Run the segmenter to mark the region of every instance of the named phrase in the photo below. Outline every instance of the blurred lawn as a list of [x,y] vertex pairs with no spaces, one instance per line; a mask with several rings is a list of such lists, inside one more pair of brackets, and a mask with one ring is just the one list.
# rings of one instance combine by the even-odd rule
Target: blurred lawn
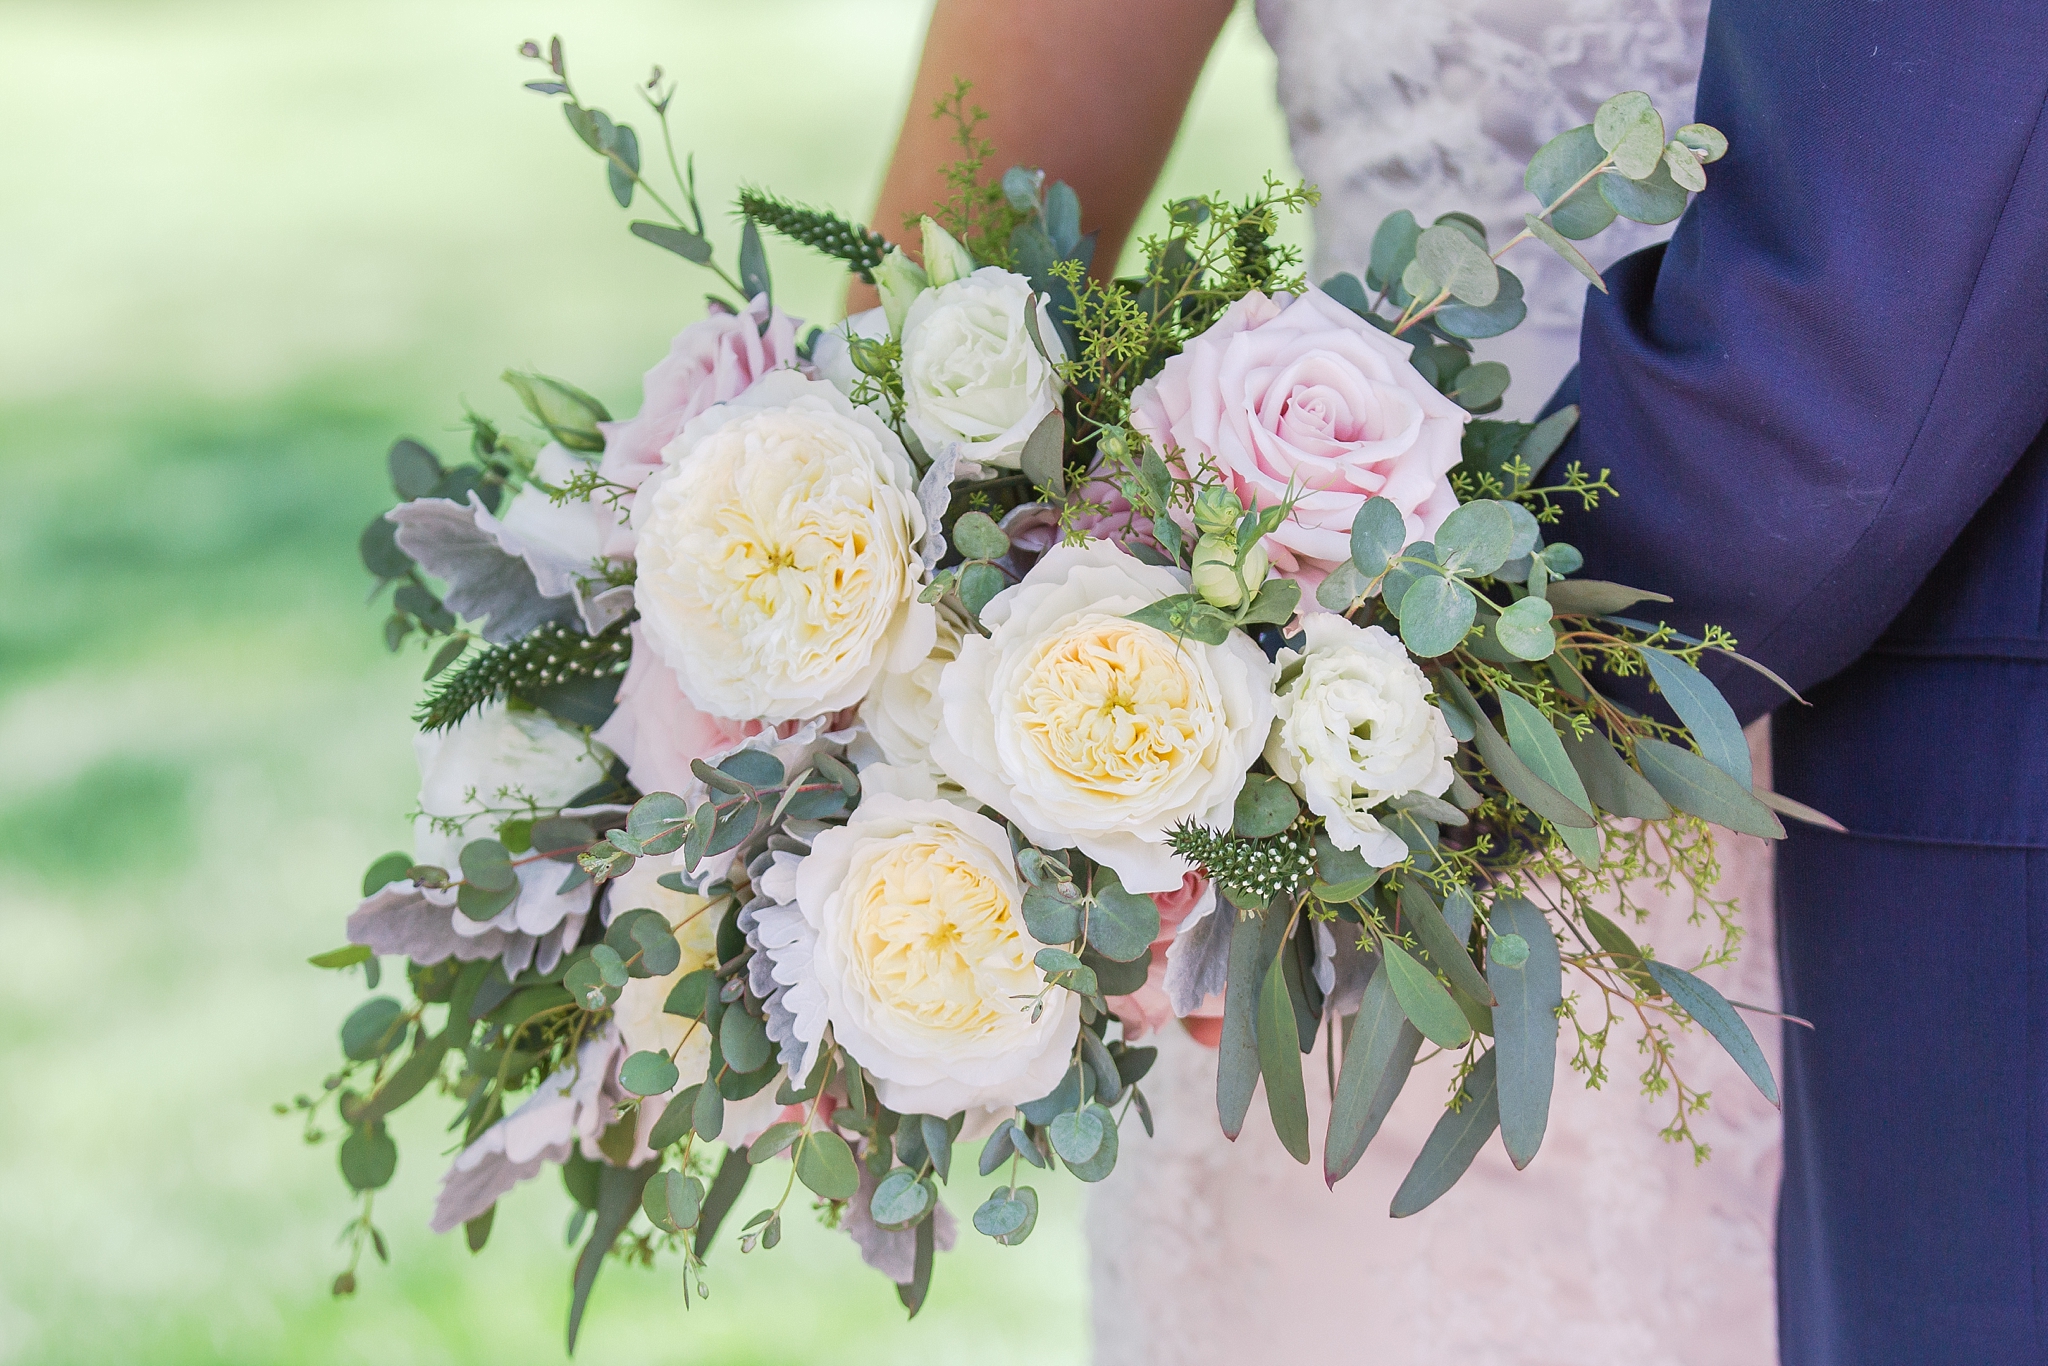
[[[305,968],[304,956],[335,945],[362,866],[404,839],[413,781],[406,722],[422,661],[382,653],[352,544],[362,523],[388,502],[380,452],[401,431],[452,449],[463,398],[507,420],[517,411],[494,377],[508,363],[570,377],[630,413],[642,371],[698,308],[706,277],[629,237],[595,162],[524,80],[513,46],[563,23],[578,91],[623,116],[650,61],[680,75],[679,136],[698,151],[706,203],[724,203],[741,177],[858,214],[868,205],[898,114],[925,8],[912,0],[672,0],[668,3],[129,3],[0,3],[10,76],[0,88],[0,479],[0,939],[13,963],[0,1002],[0,1362],[537,1362],[557,1359],[567,1289],[566,1198],[551,1177],[510,1198],[482,1259],[424,1231],[442,1143],[426,1103],[399,1125],[401,1170],[378,1208],[395,1264],[367,1267],[354,1302],[328,1300],[348,1201],[328,1149],[307,1150],[269,1104],[318,1083],[361,980]],[[683,1315],[676,1272],[608,1268],[595,1295],[583,1358],[643,1362],[1074,1362],[1086,1357],[1085,1257],[1073,1184],[1048,1181],[1048,1213],[1029,1245],[1004,1251],[971,1234],[938,1268],[932,1305],[914,1327],[844,1239],[799,1221],[777,1253],[715,1256],[712,1303]],[[1243,191],[1286,159],[1269,58],[1241,14],[1207,76],[1167,187]],[[827,320],[844,277],[800,250],[770,247],[781,303]]]

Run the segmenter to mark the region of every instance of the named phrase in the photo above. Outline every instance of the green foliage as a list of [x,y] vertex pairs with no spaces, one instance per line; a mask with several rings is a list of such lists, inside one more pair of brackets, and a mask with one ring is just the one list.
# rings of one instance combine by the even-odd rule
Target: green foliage
[[630,661],[630,638],[623,621],[593,638],[568,625],[552,622],[511,645],[486,647],[446,676],[422,703],[414,718],[424,731],[450,728],[474,711],[511,695],[547,709],[564,688],[584,683],[606,684],[623,675]]
[[831,212],[799,206],[761,189],[747,188],[741,191],[737,202],[740,212],[755,223],[829,256],[845,261],[854,274],[868,284],[874,283],[872,271],[880,262],[889,245],[882,234],[848,221]]
[[1176,854],[1202,868],[1234,903],[1247,906],[1263,906],[1276,896],[1291,895],[1315,880],[1316,863],[1311,834],[1301,822],[1269,838],[1245,839],[1211,830],[1187,819],[1170,831],[1169,841]]

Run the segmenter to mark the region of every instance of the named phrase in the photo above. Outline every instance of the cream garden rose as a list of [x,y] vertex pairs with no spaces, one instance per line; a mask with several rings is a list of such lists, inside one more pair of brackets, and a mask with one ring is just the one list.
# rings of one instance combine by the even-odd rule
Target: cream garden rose
[[856,408],[830,384],[776,371],[739,397],[693,418],[664,452],[665,466],[643,486],[632,511],[640,561],[635,595],[647,639],[673,670],[690,701],[707,714],[776,723],[837,711],[858,701],[884,668],[910,669],[929,654],[935,635],[934,608],[915,601],[923,580],[919,548],[926,531],[913,468],[898,439],[873,414]]
[[937,692],[939,678],[947,664],[957,657],[967,627],[957,616],[943,606],[938,616],[936,639],[931,653],[912,670],[883,673],[859,708],[859,718],[887,764],[938,773],[931,757],[931,745],[941,723],[942,711]]
[[[761,884],[767,895],[793,904],[770,947],[774,980],[790,988],[781,996],[805,1055],[795,1075],[808,1075],[826,1029],[873,1078],[881,1101],[898,1112],[945,1115],[1017,1105],[1049,1093],[1067,1070],[1079,1025],[1079,996],[1047,986],[1032,958],[1043,945],[1031,935],[1022,917],[1022,889],[1007,834],[996,822],[946,802],[910,799],[870,790],[846,825],[823,832],[800,862],[782,854]],[[1034,1021],[1030,1002],[1044,992],[1044,1011]]]
[[1325,819],[1330,839],[1340,848],[1355,850],[1377,867],[1388,867],[1407,856],[1405,843],[1371,814],[1373,806],[1412,791],[1438,797],[1450,786],[1456,742],[1441,711],[1430,702],[1430,682],[1397,639],[1377,626],[1360,627],[1334,614],[1312,614],[1303,621],[1304,650],[1282,650],[1278,714],[1264,753],[1276,774],[1298,790],[1311,811]]
[[1017,824],[1032,840],[1048,848],[1077,847],[1115,871],[1128,890],[1151,893],[1179,888],[1188,869],[1167,844],[1169,830],[1185,818],[1227,828],[1247,770],[1263,746],[1273,714],[1273,667],[1250,638],[1234,631],[1221,647],[1183,639],[1126,619],[1126,614],[1188,589],[1184,574],[1143,563],[1104,541],[1054,548],[1038,561],[1022,583],[999,594],[980,614],[991,637],[969,636],[939,679],[943,724],[933,743],[933,757],[955,783]]
[[1022,276],[987,266],[966,277],[919,294],[907,310],[902,331],[902,370],[906,418],[927,449],[935,453],[943,443],[962,443],[964,457],[988,465],[1017,469],[1026,439],[1043,418],[1058,408],[1061,383],[1053,366],[1032,341],[1026,326],[1026,311],[1036,306],[1038,336],[1054,355],[1063,355],[1059,336],[1042,302],[1034,305],[1032,284]]

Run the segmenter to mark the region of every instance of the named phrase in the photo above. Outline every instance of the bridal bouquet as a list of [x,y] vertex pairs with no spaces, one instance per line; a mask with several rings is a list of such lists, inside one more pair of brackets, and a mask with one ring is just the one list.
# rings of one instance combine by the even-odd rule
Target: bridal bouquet
[[[1673,1068],[1670,1030],[1698,1022],[1775,1098],[1774,1080],[1747,1027],[1714,988],[1631,939],[1631,882],[1685,880],[1718,915],[1710,824],[1778,837],[1778,812],[1825,820],[1755,786],[1735,716],[1695,665],[1734,642],[1654,624],[1654,591],[1574,577],[1581,555],[1546,535],[1563,501],[1611,494],[1605,474],[1546,468],[1577,416],[1495,421],[1509,374],[1472,348],[1523,319],[1522,285],[1498,260],[1530,238],[1599,279],[1573,245],[1615,219],[1672,220],[1726,143],[1703,124],[1666,131],[1646,96],[1623,93],[1533,158],[1526,227],[1497,247],[1472,217],[1387,218],[1366,272],[1308,285],[1273,231],[1313,193],[1274,182],[1246,201],[1179,200],[1136,278],[1097,280],[1076,194],[1022,167],[990,180],[963,91],[942,105],[962,143],[949,205],[921,223],[921,261],[844,219],[753,190],[740,196],[737,256],[722,257],[671,143],[659,70],[642,93],[660,125],[669,189],[654,185],[635,129],[578,100],[556,44],[525,46],[622,207],[655,207],[631,232],[714,275],[721,291],[646,375],[641,410],[626,420],[563,380],[508,373],[531,433],[472,414],[469,457],[454,465],[409,439],[389,451],[397,503],[362,534],[363,561],[392,594],[386,642],[431,651],[415,746],[422,774],[413,849],[377,860],[329,969],[402,960],[404,993],[371,996],[341,1026],[344,1065],[299,1104],[311,1138],[334,1116],[343,1178],[363,1199],[351,1242],[385,1251],[370,1205],[398,1162],[387,1119],[422,1094],[446,1100],[454,1153],[431,1222],[483,1248],[498,1200],[553,1167],[575,1200],[571,1341],[604,1258],[678,1258],[700,1296],[715,1234],[738,1216],[740,1250],[774,1249],[796,1189],[918,1308],[956,1227],[941,1191],[962,1189],[977,1233],[1016,1246],[1038,1217],[1030,1171],[1107,1177],[1130,1122],[1151,1128],[1143,1037],[1180,1019],[1219,1048],[1217,1110],[1235,1137],[1259,1088],[1285,1149],[1312,1160],[1302,1059],[1323,1036],[1333,1103],[1320,1161],[1332,1184],[1359,1161],[1425,1045],[1457,1055],[1456,1083],[1391,1212],[1412,1215],[1449,1189],[1496,1130],[1517,1167],[1538,1154],[1565,1024],[1590,1085],[1616,1021],[1644,1030],[1647,1090],[1674,1099],[1673,1139],[1702,1102]],[[833,255],[880,292],[879,309],[810,330],[775,306],[763,233]]]

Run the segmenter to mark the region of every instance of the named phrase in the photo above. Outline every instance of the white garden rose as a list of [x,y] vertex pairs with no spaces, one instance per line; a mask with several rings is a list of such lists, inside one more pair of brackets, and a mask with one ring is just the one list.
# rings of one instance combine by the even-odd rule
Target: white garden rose
[[706,898],[660,886],[658,878],[670,869],[659,859],[641,858],[609,887],[612,921],[635,909],[650,909],[662,915],[676,935],[682,953],[675,970],[661,977],[629,978],[613,1008],[626,1055],[649,1049],[671,1055],[679,1071],[677,1089],[706,1080],[710,1045],[709,1031],[696,1020],[663,1013],[669,994],[684,975],[717,965],[715,903]]
[[[845,826],[824,831],[801,861],[782,853],[761,882],[766,895],[794,905],[770,943],[771,968],[804,1054],[793,1075],[809,1075],[826,1029],[872,1077],[881,1102],[900,1113],[950,1114],[1018,1105],[1050,1093],[1068,1069],[1079,1024],[1080,997],[1047,984],[1032,958],[1043,946],[1024,925],[1021,886],[1007,834],[996,822],[947,802],[908,799],[870,790]],[[1045,1009],[1034,1019],[1031,1001],[1043,992]]]
[[631,516],[638,540],[636,599],[647,639],[673,670],[690,701],[707,714],[775,723],[833,712],[857,702],[884,668],[913,669],[932,649],[935,609],[916,601],[924,576],[919,551],[927,526],[916,496],[917,478],[899,439],[871,413],[856,408],[829,383],[775,371],[740,396],[692,419],[663,453],[667,464],[641,488]]
[[943,606],[937,617],[937,637],[930,654],[912,670],[882,673],[860,706],[859,717],[886,764],[939,773],[931,757],[932,742],[941,724],[942,710],[937,692],[938,680],[945,666],[956,658],[967,629],[958,616]]
[[1303,651],[1282,650],[1277,720],[1264,752],[1275,773],[1298,790],[1311,811],[1326,820],[1329,837],[1340,848],[1355,850],[1377,867],[1389,867],[1407,856],[1405,843],[1370,814],[1375,805],[1413,791],[1437,797],[1451,785],[1456,742],[1441,711],[1430,702],[1431,684],[1398,639],[1377,626],[1360,627],[1335,614],[1311,614],[1302,622],[1306,638]]
[[1250,637],[1234,631],[1222,646],[1211,646],[1126,619],[1127,614],[1188,589],[1185,574],[1144,564],[1108,542],[1091,540],[1080,547],[1056,547],[1041,558],[1021,583],[996,596],[980,616],[991,637],[969,636],[939,679],[943,724],[933,743],[933,756],[952,781],[1017,824],[1034,842],[1049,848],[1075,847],[1116,871],[1127,890],[1154,894],[1179,888],[1189,867],[1168,847],[1168,833],[1183,819],[1227,829],[1247,770],[1264,744],[1273,715],[1273,667]]
[[[902,370],[906,418],[927,450],[936,453],[943,444],[960,443],[963,457],[990,466],[1018,469],[1025,440],[1044,418],[1058,408],[1061,384],[1057,372],[1031,339],[1025,320],[1035,292],[1027,278],[993,267],[985,267],[964,278],[919,294],[907,310],[902,333]],[[1046,347],[1057,352],[1062,344],[1043,302],[1036,305],[1038,334]]]

